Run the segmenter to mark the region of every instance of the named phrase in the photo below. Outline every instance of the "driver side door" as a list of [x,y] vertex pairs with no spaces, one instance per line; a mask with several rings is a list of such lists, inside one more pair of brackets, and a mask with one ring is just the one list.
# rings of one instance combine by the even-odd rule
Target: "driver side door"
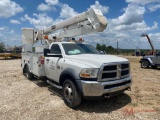
[[61,50],[58,44],[53,44],[51,47],[50,51],[50,55],[46,58],[46,64],[45,68],[46,76],[50,79],[56,82],[58,82],[59,78],[58,80],[59,76],[60,64],[59,64],[62,60],[64,58],[57,56],[62,54],[61,51]]

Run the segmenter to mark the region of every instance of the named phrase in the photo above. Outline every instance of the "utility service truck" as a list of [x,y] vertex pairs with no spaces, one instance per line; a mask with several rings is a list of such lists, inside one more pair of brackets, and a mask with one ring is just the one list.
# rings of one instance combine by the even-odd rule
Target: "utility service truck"
[[65,20],[50,27],[37,31],[32,28],[22,28],[22,39],[23,43],[22,48],[22,59],[21,64],[24,75],[30,80],[34,77],[39,78],[45,78],[48,83],[57,88],[62,89],[62,93],[65,104],[71,107],[75,107],[80,105],[82,98],[86,98],[103,97],[108,98],[108,97],[122,93],[126,90],[130,90],[131,83],[132,79],[130,71],[130,64],[127,59],[111,55],[104,55],[99,53],[94,47],[89,44],[83,42],[83,39],[76,40],[72,38],[82,35],[98,32],[104,31],[107,25],[107,19],[103,15],[101,11],[96,9],[91,9],[87,11]]

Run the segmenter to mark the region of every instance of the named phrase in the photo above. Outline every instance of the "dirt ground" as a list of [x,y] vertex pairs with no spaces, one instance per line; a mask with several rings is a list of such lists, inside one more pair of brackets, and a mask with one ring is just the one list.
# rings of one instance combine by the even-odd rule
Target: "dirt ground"
[[75,109],[72,109],[66,106],[63,101],[61,95],[61,90],[52,87],[46,83],[40,80],[36,80],[30,81],[25,78],[22,74],[22,71],[20,65],[20,59],[7,59],[9,60],[0,59],[0,120],[74,120],[78,119],[83,120],[106,120],[110,119],[119,120],[123,119],[132,120],[136,120],[140,119],[145,120],[160,120],[160,69],[144,69],[140,68],[139,61],[140,57],[127,56],[131,63],[131,69],[133,80],[132,89],[131,91],[127,91],[123,94],[116,97],[102,100],[97,100],[91,101],[83,100],[82,105]]

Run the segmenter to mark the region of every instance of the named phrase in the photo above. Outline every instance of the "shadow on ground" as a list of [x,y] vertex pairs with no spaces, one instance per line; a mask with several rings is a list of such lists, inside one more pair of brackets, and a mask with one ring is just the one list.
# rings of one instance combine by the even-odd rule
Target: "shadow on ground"
[[62,91],[61,90],[54,87],[47,83],[46,80],[38,80],[40,79],[36,80],[38,79],[33,79],[32,82],[38,86],[41,87],[47,87],[48,89],[51,93],[51,95],[56,95],[60,97],[62,99],[63,99],[62,96]]
[[155,68],[149,67],[150,68],[145,68],[139,67],[142,69],[149,69],[156,70],[160,70],[160,67]]
[[[120,109],[127,105],[127,104],[131,103],[131,97],[125,93],[123,93],[119,95],[118,96],[104,99],[96,100],[87,100],[83,99],[81,105],[73,109],[77,111],[78,110],[85,112],[91,113],[95,112],[96,113],[103,113],[115,111],[115,110]],[[63,99],[62,96],[62,91],[59,89],[53,87],[44,81],[40,80],[34,80],[31,82],[33,82],[40,87],[48,87],[48,89],[51,93],[51,95],[57,96],[61,98],[62,99]]]
[[124,93],[122,94],[121,94],[117,96],[109,98],[98,100],[83,100],[81,106],[80,106],[74,110],[79,110],[91,113],[95,112],[96,113],[103,113],[115,111],[115,110],[120,109],[127,105],[127,104],[131,103],[131,97],[128,95]]

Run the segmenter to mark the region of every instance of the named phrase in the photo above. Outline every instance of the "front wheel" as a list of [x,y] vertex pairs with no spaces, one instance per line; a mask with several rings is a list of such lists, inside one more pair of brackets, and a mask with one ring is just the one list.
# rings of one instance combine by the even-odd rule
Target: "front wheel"
[[64,93],[62,93],[65,104],[70,107],[73,108],[80,105],[81,101],[82,98],[75,85],[70,79],[67,79],[63,84],[63,88],[62,92]]
[[146,60],[142,60],[141,63],[141,67],[144,68],[149,68],[149,62]]

